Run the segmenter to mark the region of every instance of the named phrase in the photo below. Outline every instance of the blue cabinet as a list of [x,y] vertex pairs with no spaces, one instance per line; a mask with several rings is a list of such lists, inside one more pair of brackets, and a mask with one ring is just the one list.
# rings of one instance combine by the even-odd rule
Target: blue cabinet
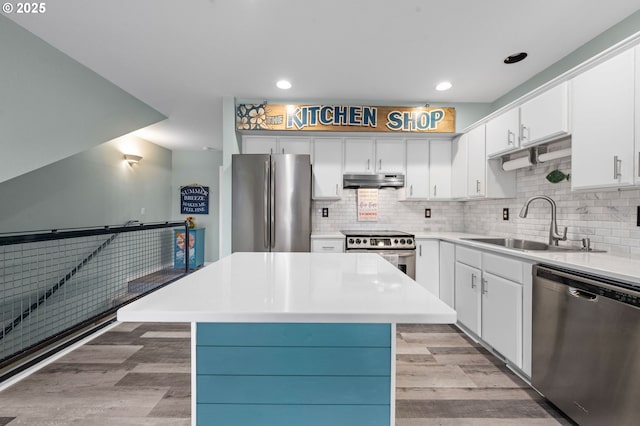
[[186,244],[189,244],[189,269],[196,269],[204,264],[204,248],[205,228],[194,228],[189,230],[189,239],[185,238],[185,232],[183,228],[174,229],[174,268],[185,268],[185,254]]

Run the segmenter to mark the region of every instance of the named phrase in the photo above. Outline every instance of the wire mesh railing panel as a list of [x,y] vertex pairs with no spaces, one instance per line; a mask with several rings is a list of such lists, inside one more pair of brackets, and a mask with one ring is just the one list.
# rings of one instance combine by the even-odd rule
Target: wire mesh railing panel
[[163,285],[185,274],[185,268],[175,269],[173,263],[174,223],[159,227],[135,227],[124,232],[115,231],[111,233],[103,230],[97,235],[85,235],[49,240],[0,245],[0,361],[5,360],[113,309],[140,295]]

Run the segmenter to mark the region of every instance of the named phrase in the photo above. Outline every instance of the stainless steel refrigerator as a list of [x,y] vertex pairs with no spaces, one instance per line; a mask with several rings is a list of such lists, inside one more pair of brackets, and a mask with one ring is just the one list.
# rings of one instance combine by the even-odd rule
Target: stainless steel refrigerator
[[232,252],[310,252],[311,216],[311,168],[309,155],[275,154],[234,154],[232,158]]

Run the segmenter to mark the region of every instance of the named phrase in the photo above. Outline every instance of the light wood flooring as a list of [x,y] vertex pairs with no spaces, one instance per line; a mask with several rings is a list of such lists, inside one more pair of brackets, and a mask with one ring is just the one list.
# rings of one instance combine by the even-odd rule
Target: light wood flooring
[[[61,426],[65,425],[104,426],[190,425],[190,328],[186,324],[123,323],[18,383],[0,393],[0,426]],[[455,327],[444,325],[400,325],[397,329],[397,377],[396,426],[467,425],[544,425],[572,424],[486,350],[471,341]]]

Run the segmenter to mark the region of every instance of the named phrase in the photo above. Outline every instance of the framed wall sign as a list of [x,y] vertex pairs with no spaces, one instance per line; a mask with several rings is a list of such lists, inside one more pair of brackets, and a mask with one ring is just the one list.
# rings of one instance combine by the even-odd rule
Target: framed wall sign
[[180,214],[209,214],[209,186],[194,185],[182,186],[180,189]]

